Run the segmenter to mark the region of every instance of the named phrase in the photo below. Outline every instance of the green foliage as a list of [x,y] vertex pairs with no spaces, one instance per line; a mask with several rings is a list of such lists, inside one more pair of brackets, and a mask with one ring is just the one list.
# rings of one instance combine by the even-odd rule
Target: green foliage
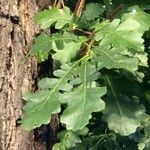
[[31,50],[31,55],[35,55],[37,58],[39,62],[44,61],[46,59],[48,59],[49,53],[52,47],[52,41],[48,35],[44,33],[42,33],[36,38]]
[[104,9],[102,5],[97,3],[89,3],[91,4],[87,4],[86,7],[85,12],[84,10],[83,17],[85,17],[87,21],[88,19],[89,21],[97,19],[101,16],[102,16],[103,12],[104,14]]
[[[42,124],[46,124],[50,121],[51,115],[52,114],[59,113],[61,109],[60,104],[60,95],[59,90],[63,89],[64,85],[68,82],[69,78],[71,75],[72,71],[76,65],[78,65],[80,61],[77,61],[67,68],[67,70],[63,70],[63,69],[56,73],[55,72],[56,77],[58,73],[59,80],[57,77],[54,85],[48,88],[51,90],[46,90],[40,91],[36,93],[28,94],[23,97],[24,100],[28,101],[24,108],[25,114],[24,112],[24,117],[22,120],[22,125],[26,130],[30,130],[36,127],[38,127],[42,125]],[[60,72],[61,73],[61,76],[62,77],[60,77]],[[29,98],[32,97],[31,99]]]
[[76,134],[71,131],[63,131],[58,134],[58,138],[61,142],[62,143],[55,144],[54,149],[55,150],[64,150],[69,149],[77,145],[76,144],[76,143],[80,143],[81,141],[79,135]]
[[74,58],[76,55],[80,50],[80,49],[82,42],[75,43],[73,42],[69,42],[71,43],[67,43],[65,44],[63,49],[61,50],[56,50],[56,52],[53,56],[53,59],[57,60],[61,62],[63,64],[70,62],[72,58]]
[[[127,0],[124,8],[120,9],[120,5],[117,5],[118,0],[104,0],[104,2],[95,1],[85,4],[81,17],[77,18],[73,13],[70,8],[65,6],[60,8],[56,7],[39,12],[35,18],[36,21],[43,29],[52,27],[56,29],[50,36],[43,33],[36,37],[30,52],[31,56],[36,56],[39,62],[46,61],[50,55],[53,60],[54,66],[53,75],[39,80],[38,85],[38,91],[26,93],[23,97],[26,103],[23,109],[24,113],[23,117],[21,121],[21,125],[24,129],[29,130],[39,127],[43,124],[48,124],[51,120],[51,115],[58,113],[60,118],[60,123],[66,130],[61,131],[58,135],[59,143],[55,144],[53,148],[55,150],[79,149],[80,150],[94,149],[95,150],[99,149],[120,150],[124,149],[129,150],[148,150],[150,147],[149,125],[150,127],[149,114],[149,88],[145,89],[145,87],[149,87],[150,76],[149,75],[148,62],[149,54],[148,49],[150,41],[148,36],[150,25],[150,17],[149,10],[144,1],[138,5],[132,5],[135,3]],[[120,12],[112,10],[118,7]]]
[[[108,21],[101,23],[103,24],[98,24],[96,27],[96,33],[95,40],[97,41],[102,40],[102,44],[104,42],[109,44],[117,48],[121,48],[123,49],[128,48],[132,48],[137,50],[141,50],[144,49],[143,44],[144,41],[143,40],[141,37],[142,35],[138,30],[140,26],[140,25],[137,21],[130,18],[131,19],[125,20],[126,21],[120,23],[120,21],[119,19],[115,19],[111,22],[109,23]],[[131,26],[130,28],[128,27]],[[118,40],[119,38],[119,42]]]
[[88,5],[87,3],[85,10],[84,10],[82,15],[81,17],[77,19],[77,25],[80,27],[85,28],[89,28],[98,22],[98,20],[102,19],[102,15],[103,15],[105,9],[102,4],[96,3],[89,3]]
[[146,119],[144,123],[144,133],[139,140],[138,149],[141,150],[145,149],[146,150],[150,149],[150,119]]
[[121,95],[121,92],[118,93],[118,91],[116,87],[117,86],[111,78],[111,77],[106,76],[106,84],[109,89],[108,92],[108,96],[106,100],[106,106],[103,112],[104,116],[104,118],[108,123],[109,129],[113,130],[121,135],[129,135],[135,132],[137,127],[139,126],[142,119],[142,116],[144,112],[144,108],[137,102],[132,98],[132,99],[124,95]]
[[91,87],[93,86],[88,87],[87,72],[88,67],[86,66],[88,65],[87,62],[85,62],[79,67],[82,67],[81,73],[83,82],[79,87],[70,92],[66,92],[64,95],[63,93],[60,99],[62,103],[67,103],[68,107],[66,109],[63,113],[61,117],[61,122],[66,124],[66,128],[69,130],[74,130],[72,131],[80,130],[85,127],[88,123],[90,118],[92,117],[91,114],[93,112],[98,112],[104,109],[105,105],[103,101],[99,98],[102,97],[106,92],[106,88],[102,87]]
[[100,64],[101,62],[101,67],[104,67],[108,69],[115,68],[124,69],[134,73],[138,68],[139,63],[138,59],[133,57],[133,56],[131,57],[127,55],[123,55],[121,50],[119,49],[114,48],[112,49],[106,49],[102,47],[98,46],[94,48],[94,54],[96,55],[95,60],[99,62]]
[[65,7],[64,9],[54,8],[50,8],[49,10],[45,10],[41,12],[35,17],[35,21],[39,24],[40,24],[42,28],[46,28],[50,27],[53,23],[57,23],[55,25],[56,29],[60,29],[64,27],[64,25],[65,25],[71,22],[72,21],[72,17],[73,17],[70,13],[70,12],[69,8]]
[[139,32],[144,33],[144,32],[149,30],[150,18],[150,14],[147,13],[141,10],[138,6],[134,6],[134,7],[129,8],[129,13],[123,15],[122,19],[124,20],[128,20],[126,19],[131,18],[138,21],[140,23]]

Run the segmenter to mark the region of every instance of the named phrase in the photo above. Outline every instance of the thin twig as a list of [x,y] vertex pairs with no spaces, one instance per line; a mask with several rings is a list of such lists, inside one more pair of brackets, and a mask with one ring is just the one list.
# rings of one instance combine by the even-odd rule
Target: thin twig
[[107,10],[106,11],[106,18],[110,20],[112,20],[114,17],[116,15],[120,12],[123,7],[123,4],[119,5],[115,10],[112,10],[112,6],[111,5],[110,0],[103,0],[105,5],[106,5]]
[[80,17],[83,11],[84,6],[85,4],[85,0],[78,0],[77,5],[76,3],[75,14],[77,17]]
[[53,5],[55,8],[57,4],[57,0],[55,0]]
[[107,16],[107,20],[108,19],[112,20],[114,17],[115,16],[120,12],[124,5],[122,4],[120,5],[112,12]]
[[88,31],[86,31],[76,28],[75,31],[78,31],[85,34],[89,36],[91,36],[95,33]]
[[94,42],[94,38],[92,38],[89,42],[87,48],[88,51],[90,51],[92,47]]

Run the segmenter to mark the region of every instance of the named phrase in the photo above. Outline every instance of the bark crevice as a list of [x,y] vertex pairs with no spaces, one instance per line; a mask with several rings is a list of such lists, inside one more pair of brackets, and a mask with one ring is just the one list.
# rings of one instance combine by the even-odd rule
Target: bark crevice
[[[44,138],[43,141],[36,141],[34,136],[33,131],[27,132],[20,128],[19,124],[17,122],[22,116],[22,110],[23,102],[21,98],[24,93],[28,91],[34,91],[36,87],[36,82],[38,74],[37,71],[37,64],[34,58],[30,59],[26,64],[22,63],[23,59],[30,49],[32,42],[34,38],[39,32],[39,27],[34,23],[33,19],[39,8],[41,9],[48,8],[48,6],[52,4],[53,1],[49,0],[1,0],[0,5],[0,61],[1,59],[0,68],[0,103],[1,101],[0,110],[0,150],[47,150],[52,149],[52,144],[56,141],[55,128],[52,122],[51,126],[47,124],[46,129],[42,129],[41,134],[44,134]],[[50,130],[51,127],[53,131]],[[39,129],[36,130],[40,131]]]
[[[31,45],[33,39],[35,35],[38,31],[38,27],[34,23],[32,19],[36,12],[37,12],[38,8],[34,0],[20,0],[21,5],[19,5],[19,1],[15,0],[1,0],[0,7],[0,61],[1,59],[0,68],[0,100],[1,104],[0,109],[0,150],[35,150],[33,139],[34,138],[32,132],[28,132],[24,131],[18,126],[16,126],[16,120],[22,116],[22,101],[21,97],[22,93],[23,93],[32,89],[34,84],[32,77],[34,71],[35,76],[36,68],[36,61],[33,59],[26,64],[19,65],[24,55],[28,50]],[[25,15],[26,12],[31,15]]]

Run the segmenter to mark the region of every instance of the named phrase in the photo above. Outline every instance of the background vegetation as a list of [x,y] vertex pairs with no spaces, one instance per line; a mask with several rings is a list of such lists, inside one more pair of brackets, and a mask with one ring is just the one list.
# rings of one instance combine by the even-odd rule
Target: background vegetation
[[54,6],[40,12],[36,15],[35,20],[41,27],[43,32],[37,36],[30,52],[26,57],[36,56],[39,63],[43,62],[50,58],[51,62],[52,72],[48,74],[38,81],[38,90],[33,93],[27,93],[22,97],[26,102],[24,109],[24,116],[21,121],[23,129],[30,130],[39,127],[43,124],[49,124],[52,114],[57,114],[60,122],[59,132],[57,135],[57,142],[52,149],[57,150],[65,150],[69,149],[82,150],[106,150],[150,150],[150,119],[149,115],[150,97],[149,53],[150,43],[150,33],[149,29],[150,25],[150,2],[145,0],[141,2],[125,0],[123,1],[117,0],[91,1],[93,0],[81,1],[66,1],[60,0],[55,2]]

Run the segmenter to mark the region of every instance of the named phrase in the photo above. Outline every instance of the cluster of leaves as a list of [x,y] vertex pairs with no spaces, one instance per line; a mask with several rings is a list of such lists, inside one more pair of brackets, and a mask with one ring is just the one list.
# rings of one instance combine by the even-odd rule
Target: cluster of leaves
[[[83,11],[82,16],[78,18],[70,11],[69,7],[60,8],[56,7],[39,12],[35,18],[36,22],[44,29],[51,27],[55,28],[57,32],[51,34],[41,33],[35,40],[30,52],[31,56],[36,56],[39,62],[45,61],[50,54],[57,65],[51,78],[43,78],[38,83],[39,90],[34,93],[27,93],[22,97],[26,102],[24,109],[24,115],[21,121],[23,129],[30,130],[39,127],[43,124],[49,124],[52,114],[60,113],[60,122],[66,129],[58,134],[59,143],[54,146],[54,150],[80,149],[82,150],[93,149],[107,149],[111,150],[132,149],[150,149],[150,136],[149,132],[150,126],[149,112],[147,104],[149,104],[149,91],[144,89],[144,85],[149,83],[145,76],[148,74],[148,54],[145,47],[144,41],[145,32],[149,33],[150,23],[150,15],[144,11],[147,7],[129,4],[130,7],[122,12],[111,20],[107,19],[105,13],[107,9],[103,3],[88,3]],[[112,1],[112,8],[116,6],[116,1]]]

